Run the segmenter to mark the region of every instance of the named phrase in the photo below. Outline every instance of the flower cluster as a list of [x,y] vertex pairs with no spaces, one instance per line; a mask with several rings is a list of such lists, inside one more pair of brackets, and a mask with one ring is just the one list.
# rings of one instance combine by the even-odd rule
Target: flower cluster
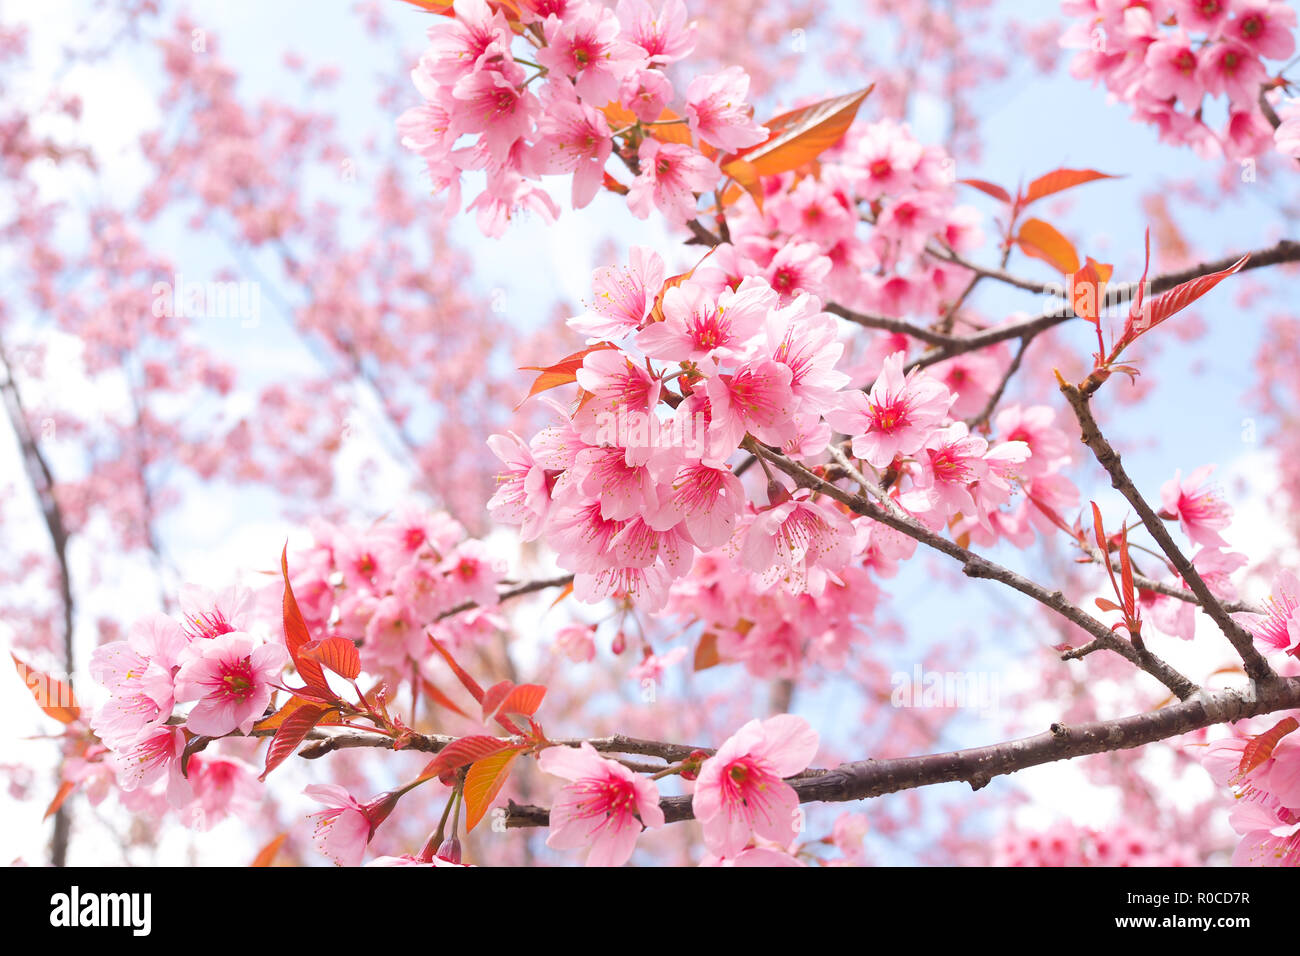
[[[218,597],[199,588],[188,587],[181,592],[182,622],[160,614],[144,617],[133,626],[125,640],[100,645],[91,656],[90,675],[109,692],[108,700],[94,711],[89,723],[112,755],[105,765],[114,770],[122,792],[141,791],[141,798],[164,793],[169,804],[200,827],[222,816],[232,797],[252,779],[242,762],[221,760],[191,761],[188,778],[181,775],[181,760],[188,734],[216,737],[236,732],[247,733],[263,714],[289,654],[281,644],[265,642],[247,631],[249,594],[233,589]],[[181,720],[176,708],[193,703]]]
[[[1223,155],[1230,159],[1259,156],[1273,146],[1273,130],[1258,104],[1262,89],[1270,81],[1264,60],[1285,60],[1295,52],[1296,13],[1289,4],[1275,0],[1166,0],[1162,2],[1128,3],[1109,0],[1067,0],[1062,5],[1066,15],[1079,18],[1061,38],[1061,46],[1080,50],[1072,64],[1073,76],[1102,81],[1113,96],[1132,105],[1135,118],[1157,127],[1162,141],[1191,146],[1206,155]],[[1202,117],[1205,97],[1227,97],[1227,119],[1217,132]]]
[[[571,175],[573,207],[585,207],[604,183],[627,195],[630,211],[644,219],[655,206],[671,221],[682,222],[694,216],[697,195],[716,186],[721,175],[716,156],[761,142],[767,135],[745,103],[750,79],[739,67],[693,78],[685,87],[683,115],[666,110],[677,94],[665,68],[691,55],[696,40],[682,0],[664,0],[658,12],[647,0],[620,0],[615,11],[590,0],[565,0],[540,7],[520,5],[517,21],[508,6],[479,0],[455,0],[453,18],[430,28],[430,46],[411,76],[425,103],[406,111],[397,122],[403,144],[423,158],[437,190],[449,192],[449,216],[459,208],[462,175],[468,170],[483,170],[487,187],[470,204],[485,235],[501,235],[516,208],[529,208],[551,221],[560,209],[537,181],[545,174]],[[629,186],[617,183],[604,168],[615,151],[635,177]]]
[[1028,831],[1019,827],[1009,827],[998,836],[994,849],[993,865],[1017,867],[1072,867],[1193,866],[1198,862],[1195,854],[1186,847],[1158,842],[1150,835],[1122,821],[1105,828],[1079,826],[1063,820],[1041,831]]
[[[1294,735],[1283,735],[1261,753],[1258,748],[1265,742],[1256,737],[1235,736],[1211,742],[1201,761],[1216,783],[1231,788],[1236,798],[1229,820],[1242,838],[1233,856],[1233,865],[1300,866],[1300,742]],[[1297,722],[1293,716],[1283,718],[1277,728],[1295,727]]]
[[[761,721],[750,721],[729,738],[698,770],[692,800],[693,813],[702,825],[708,863],[740,865],[798,865],[785,850],[800,833],[799,798],[785,779],[806,769],[818,750],[818,735],[802,717],[784,714]],[[538,759],[542,771],[568,780],[552,807],[547,845],[559,849],[590,848],[586,865],[615,867],[629,860],[642,829],[662,827],[665,821],[654,783],[616,761],[601,756],[585,741],[577,749],[561,746],[545,749]]]
[[[313,523],[314,547],[293,556],[293,589],[307,625],[314,635],[342,637],[360,644],[363,670],[398,681],[410,678],[412,662],[428,662],[432,653],[428,631],[454,643],[501,624],[494,610],[505,563],[490,554],[483,542],[467,537],[464,528],[444,512],[432,512],[412,505],[365,529],[356,529]],[[440,615],[471,601],[478,607],[440,622]]]

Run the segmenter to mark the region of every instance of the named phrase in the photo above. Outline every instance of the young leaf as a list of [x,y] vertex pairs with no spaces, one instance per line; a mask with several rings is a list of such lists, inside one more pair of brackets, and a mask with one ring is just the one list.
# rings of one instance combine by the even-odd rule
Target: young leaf
[[[776,116],[762,124],[770,130],[767,140],[734,153],[722,166],[722,171],[744,185],[746,177],[770,176],[796,169],[814,160],[841,139],[854,120],[859,107],[872,90],[874,84],[854,93],[832,98]],[[736,165],[742,158],[747,167]]]
[[443,692],[424,677],[421,680],[425,694],[435,703],[467,719],[469,715]]
[[66,800],[78,787],[78,782],[64,780],[61,784],[55,796],[47,807],[42,817],[43,821],[56,813]]
[[514,688],[513,681],[504,680],[489,688],[485,691],[481,705],[482,709],[482,719],[485,724],[492,719],[500,709],[500,705]]
[[466,811],[466,832],[471,831],[482,818],[506,782],[513,764],[522,751],[516,747],[485,757],[471,765],[466,775],[463,793]]
[[1156,326],[1206,294],[1222,281],[1242,269],[1251,256],[1246,255],[1227,269],[1189,280],[1158,296],[1145,305],[1144,328],[1140,331],[1146,331]]
[[547,688],[542,685],[532,684],[516,685],[496,709],[495,713],[511,715],[521,715],[531,718],[539,708],[547,692]]
[[698,672],[715,666],[722,661],[717,646],[717,635],[713,632],[706,632],[701,637],[694,652],[693,670]]
[[261,848],[249,866],[255,868],[269,867],[276,857],[281,847],[290,835],[286,832],[278,835]]
[[1045,221],[1030,218],[1021,225],[1016,241],[1025,254],[1046,262],[1064,274],[1075,274],[1079,269],[1079,257],[1072,244],[1059,231]]
[[1039,199],[1085,183],[1101,179],[1120,178],[1113,175],[1090,169],[1069,169],[1061,168],[1048,173],[1036,179],[1029,184],[1020,200],[1020,205],[1025,206]]
[[80,709],[71,687],[67,684],[27,665],[11,652],[11,657],[19,676],[33,696],[38,706],[45,714],[66,725],[76,721],[80,715]]
[[440,751],[426,766],[420,776],[421,780],[438,777],[468,764],[474,763],[507,749],[517,749],[508,741],[485,735],[472,735],[455,740]]
[[287,567],[287,542],[282,552],[282,575],[284,583],[283,606],[282,616],[285,642],[296,669],[306,682],[307,686],[323,694],[334,696],[328,685],[320,664],[314,660],[301,658],[301,650],[304,645],[311,643],[311,637],[292,590]]
[[326,713],[326,709],[315,705],[309,704],[296,709],[286,717],[277,730],[266,753],[264,769],[258,779],[263,781],[272,770],[293,754],[306,737],[315,727],[322,716]]
[[301,649],[301,657],[317,662],[345,679],[355,679],[360,673],[360,659],[358,649],[352,641],[342,637],[329,637],[304,645]]
[[1004,188],[985,180],[966,178],[957,181],[976,189],[1008,205],[1012,202],[1012,197]]
[[1237,778],[1241,779],[1268,760],[1281,739],[1300,727],[1300,722],[1294,717],[1285,717],[1269,730],[1256,736],[1245,746],[1237,771]]
[[536,371],[540,373],[534,381],[527,395],[516,408],[517,411],[529,398],[542,392],[558,387],[576,382],[576,372],[582,367],[584,358],[592,352],[613,347],[610,343],[601,343],[565,357],[553,365],[545,367],[524,366],[521,370]]

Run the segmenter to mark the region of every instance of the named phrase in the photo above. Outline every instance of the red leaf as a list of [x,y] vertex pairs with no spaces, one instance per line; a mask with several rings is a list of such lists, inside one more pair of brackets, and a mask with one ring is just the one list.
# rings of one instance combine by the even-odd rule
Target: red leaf
[[301,649],[301,657],[315,661],[342,677],[351,680],[356,678],[360,672],[360,659],[358,649],[352,641],[342,637],[329,637],[304,645]]
[[1025,206],[1039,199],[1091,181],[1119,177],[1089,169],[1067,169],[1061,168],[1048,173],[1036,179],[1029,184],[1020,200],[1020,205]]
[[1246,255],[1227,269],[1199,277],[1181,284],[1136,308],[1135,334],[1124,336],[1126,345],[1145,332],[1153,328],[1206,294],[1227,277],[1241,270],[1251,256]]
[[1030,218],[1021,225],[1016,241],[1025,254],[1045,261],[1064,274],[1075,274],[1079,269],[1079,257],[1072,244],[1054,227],[1042,220]]
[[1005,189],[993,183],[978,179],[966,178],[957,181],[972,187],[1002,202],[1009,204],[1012,202],[1012,197]]
[[79,784],[77,782],[64,780],[61,784],[55,796],[46,809],[41,820],[47,819],[51,816],[56,813],[66,800],[77,788]]
[[66,725],[76,721],[80,715],[80,709],[70,685],[32,668],[27,665],[15,655],[10,653],[18,674],[32,695],[38,706],[45,714]]
[[854,120],[859,107],[872,90],[872,85],[854,93],[832,98],[774,117],[763,124],[771,131],[765,141],[734,153],[722,166],[722,171],[743,185],[759,177],[774,175],[796,169],[815,159],[841,139]]
[[1114,611],[1122,611],[1123,609],[1118,604],[1106,598],[1098,597],[1095,601],[1096,606],[1103,611],[1109,612]]
[[444,693],[427,679],[422,677],[422,685],[426,694],[432,701],[457,714],[468,719],[469,715]]
[[269,867],[274,860],[289,835],[287,832],[278,835],[265,845],[257,854],[251,863],[249,867]]
[[615,347],[608,343],[601,343],[567,356],[551,366],[543,367],[525,366],[520,369],[540,372],[527,395],[516,408],[516,411],[530,398],[539,393],[558,387],[576,382],[576,372],[582,367],[585,357],[595,351]]
[[455,740],[440,751],[426,766],[420,775],[420,779],[427,779],[437,777],[483,759],[501,751],[515,747],[510,742],[486,735],[472,735]]
[[695,651],[693,662],[693,670],[698,672],[720,664],[721,658],[717,646],[717,635],[713,632],[706,632],[701,637]]
[[547,692],[547,688],[543,685],[531,684],[525,684],[514,687],[496,710],[497,713],[506,714],[523,715],[531,718],[539,708]]
[[514,687],[513,681],[504,680],[485,690],[482,702],[482,719],[485,724],[494,717],[500,708],[500,704],[505,700]]
[[715,251],[716,247],[709,249],[691,269],[681,274],[675,275],[666,279],[655,297],[654,303],[646,319],[646,324],[664,321],[663,306],[663,301],[667,291],[672,288],[680,286],[684,282],[690,279],[702,263]]
[[311,637],[292,590],[287,567],[287,542],[282,553],[282,574],[284,582],[283,609],[283,623],[285,642],[296,668],[308,686],[324,694],[335,696],[330,689],[319,663],[310,659],[301,659],[301,650],[304,645],[311,643]]
[[309,704],[296,709],[286,717],[276,732],[267,751],[264,769],[258,779],[263,781],[272,770],[293,754],[306,737],[315,727],[320,718],[326,713],[327,709]]
[[1130,620],[1134,620],[1137,616],[1134,586],[1134,580],[1127,540],[1127,525],[1121,531],[1120,553],[1122,593],[1125,614]]
[[517,748],[505,750],[482,759],[472,764],[466,776],[463,794],[466,811],[466,832],[472,831],[485,814],[507,780],[512,766],[522,751]]
[[465,672],[446,648],[432,635],[428,635],[429,642],[440,654],[463,685],[481,706],[484,698],[484,690],[471,675]]
[[[326,704],[330,702],[318,700],[308,692],[307,696],[294,695],[287,701],[273,714],[261,720],[254,725],[254,733],[261,731],[277,730],[292,713],[304,706],[314,706],[320,704]],[[337,723],[338,713],[332,708],[327,708],[326,712],[327,716],[318,721],[318,725],[322,723]]]
[[1243,750],[1242,757],[1237,769],[1237,779],[1242,778],[1261,765],[1270,758],[1277,744],[1283,738],[1300,727],[1300,722],[1294,717],[1285,717],[1269,730],[1254,737]]

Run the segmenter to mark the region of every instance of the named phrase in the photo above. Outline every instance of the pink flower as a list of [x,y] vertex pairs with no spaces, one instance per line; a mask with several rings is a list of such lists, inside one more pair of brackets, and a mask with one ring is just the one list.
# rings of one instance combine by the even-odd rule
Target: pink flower
[[897,352],[886,359],[881,372],[868,395],[858,392],[843,392],[843,407],[827,411],[826,417],[831,426],[853,437],[852,454],[878,468],[885,468],[899,455],[912,455],[921,449],[931,433],[943,420],[954,398],[943,384],[916,369],[904,378],[902,369],[905,353]]
[[1300,101],[1290,100],[1285,103],[1277,110],[1282,122],[1274,132],[1274,144],[1279,151],[1288,156],[1295,158],[1300,158]]
[[729,858],[737,856],[755,836],[786,846],[798,835],[798,795],[783,779],[805,770],[815,755],[819,744],[818,735],[802,717],[785,714],[762,720],[749,721],[731,737],[702,765],[691,804],[696,818],[702,825],[705,842],[710,852]]
[[1144,80],[1147,89],[1154,95],[1161,98],[1177,97],[1186,108],[1193,109],[1197,107],[1204,95],[1204,89],[1197,71],[1197,57],[1186,35],[1179,32],[1151,44],[1147,49],[1145,59],[1147,70]]
[[1300,580],[1292,572],[1284,571],[1278,574],[1274,581],[1264,615],[1241,615],[1240,621],[1256,639],[1272,648],[1300,656],[1300,617],[1295,613],[1300,605]]
[[732,66],[716,74],[696,76],[686,90],[686,114],[690,128],[703,142],[730,153],[759,143],[767,138],[768,130],[754,121],[751,108],[745,102],[749,85],[749,77],[741,67]]
[[683,224],[695,216],[696,194],[706,192],[714,186],[720,177],[720,171],[715,163],[687,145],[661,142],[648,136],[642,143],[638,152],[640,172],[629,188],[628,199],[629,208],[637,218],[648,218],[652,205],[657,208],[671,224]]
[[1161,495],[1163,510],[1169,517],[1178,519],[1183,530],[1193,542],[1211,548],[1223,548],[1229,546],[1217,531],[1227,527],[1231,519],[1232,509],[1222,498],[1217,488],[1205,484],[1215,465],[1206,465],[1195,470],[1185,481],[1181,479],[1181,471],[1176,471],[1175,478],[1162,485]]
[[575,209],[582,208],[591,202],[601,185],[604,167],[612,148],[611,132],[603,115],[590,106],[565,97],[553,97],[538,122],[537,129],[539,140],[534,148],[541,161],[541,173],[573,173],[571,200]]
[[574,624],[563,628],[556,635],[555,642],[552,648],[556,653],[562,653],[575,663],[589,662],[594,659],[596,650],[593,638],[594,630],[591,626]]
[[493,520],[508,524],[520,525],[520,539],[525,542],[535,540],[540,534],[551,507],[550,486],[546,471],[536,463],[528,446],[513,432],[508,435],[493,435],[488,438],[487,445],[507,468],[497,475],[498,487],[487,506]]
[[623,268],[603,267],[596,269],[593,275],[593,299],[590,313],[568,319],[567,324],[579,333],[593,337],[617,339],[639,328],[645,320],[663,283],[665,270],[664,262],[658,253],[644,247],[633,247],[629,254],[629,265]]
[[620,866],[630,858],[642,828],[662,827],[665,821],[655,783],[614,761],[602,757],[585,741],[578,749],[560,746],[548,748],[539,755],[538,764],[544,772],[573,781],[561,790],[550,811],[550,832],[546,845],[556,849],[591,848],[586,860],[587,866]]
[[110,699],[93,714],[91,726],[110,748],[116,750],[133,739],[146,726],[166,720],[171,714],[174,704],[173,674],[188,641],[175,621],[156,613],[139,621],[131,628],[126,641],[111,642],[95,649],[90,660],[90,674],[110,691]]
[[482,71],[467,76],[458,81],[453,88],[453,96],[462,103],[453,114],[455,133],[481,133],[484,146],[493,163],[505,163],[516,141],[530,132],[538,109],[537,98],[531,93],[517,87],[512,79],[498,72]]
[[1206,50],[1202,51],[1198,71],[1201,81],[1209,93],[1226,93],[1233,102],[1246,107],[1255,102],[1261,85],[1268,76],[1263,64],[1251,49],[1240,43],[1226,41],[1214,44]]
[[1236,7],[1235,15],[1224,30],[1225,36],[1235,39],[1261,57],[1272,59],[1286,59],[1294,54],[1296,46],[1293,34],[1297,20],[1296,13],[1286,2],[1269,2],[1265,0],[1248,0]]
[[710,456],[721,461],[738,447],[747,432],[768,444],[781,445],[792,436],[792,419],[797,403],[790,386],[793,375],[789,366],[769,360],[746,363],[732,375],[718,375],[709,379],[706,388],[711,407],[710,435],[712,440]]
[[176,695],[178,701],[198,700],[186,720],[186,726],[192,733],[217,737],[237,731],[247,734],[262,715],[273,694],[272,681],[276,680],[289,657],[285,648],[277,644],[256,645],[252,636],[242,632],[233,632],[214,638],[189,644],[182,656],[182,664],[176,676]]
[[387,817],[396,804],[399,795],[391,792],[382,794],[363,806],[342,787],[335,785],[311,785],[303,793],[326,806],[325,810],[309,815],[316,820],[314,839],[319,850],[340,866],[359,866],[367,846],[376,829]]
[[462,77],[477,70],[492,69],[508,58],[512,35],[504,16],[499,12],[493,13],[486,0],[456,0],[454,7],[455,17],[430,33],[430,49],[420,64],[439,83],[454,83]]
[[545,26],[546,45],[536,52],[537,62],[556,75],[574,79],[574,91],[588,105],[599,108],[617,97],[620,80],[634,64],[638,51],[619,36],[620,24],[614,12],[595,4],[584,4],[577,12],[560,19],[548,17]]
[[687,25],[687,11],[683,0],[665,0],[657,16],[648,0],[619,0],[616,12],[626,38],[641,49],[652,64],[664,65],[681,60],[690,55],[695,46],[695,24]]

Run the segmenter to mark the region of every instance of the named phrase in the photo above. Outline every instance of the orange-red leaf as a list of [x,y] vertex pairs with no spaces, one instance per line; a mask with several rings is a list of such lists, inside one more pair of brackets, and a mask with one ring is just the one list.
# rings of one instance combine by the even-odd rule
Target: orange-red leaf
[[1098,262],[1089,256],[1084,265],[1073,274],[1070,286],[1071,307],[1075,314],[1095,325],[1099,323],[1105,287],[1114,271],[1111,265]]
[[449,710],[468,719],[469,715],[443,692],[433,684],[425,678],[421,678],[425,693],[432,701]]
[[547,692],[547,688],[542,685],[532,684],[516,685],[496,709],[495,713],[522,715],[532,718],[539,708]]
[[553,365],[544,367],[525,366],[520,369],[540,372],[534,381],[527,395],[516,408],[521,407],[530,398],[542,392],[558,387],[576,382],[576,372],[582,367],[585,357],[592,352],[613,347],[610,343],[601,343],[565,357]]
[[472,764],[466,775],[463,794],[466,811],[466,832],[471,831],[483,817],[507,780],[513,764],[521,752],[520,748],[511,748],[486,757]]
[[287,565],[287,542],[282,552],[282,575],[284,583],[283,608],[283,627],[286,646],[297,670],[308,686],[324,694],[333,695],[319,663],[313,660],[301,658],[301,648],[311,642],[311,637],[292,590]]
[[293,754],[306,737],[315,727],[322,716],[326,713],[326,709],[310,703],[296,709],[285,718],[276,732],[267,751],[264,769],[258,779],[263,781],[272,770]]
[[65,780],[61,784],[55,796],[46,809],[42,818],[43,821],[56,813],[66,800],[78,787],[78,782]]
[[717,646],[717,635],[713,632],[706,632],[701,637],[696,647],[693,662],[693,669],[698,672],[715,666],[722,661]]
[[19,676],[30,691],[38,706],[45,714],[66,725],[76,721],[81,713],[71,687],[67,684],[27,665],[11,652],[11,657]]
[[1270,758],[1277,744],[1286,736],[1300,727],[1300,722],[1294,717],[1285,717],[1269,730],[1256,736],[1248,742],[1244,749],[1237,770],[1238,780],[1261,765]]
[[1071,243],[1054,227],[1044,221],[1030,218],[1023,223],[1016,238],[1017,243],[1026,255],[1043,260],[1064,274],[1075,274],[1080,268],[1078,254]]
[[1096,606],[1101,610],[1107,612],[1124,610],[1117,603],[1105,598],[1099,597],[1095,599]]
[[1069,169],[1061,168],[1048,173],[1036,179],[1029,184],[1020,200],[1021,207],[1039,199],[1091,181],[1119,177],[1089,169]]
[[[294,695],[273,714],[256,723],[253,728],[254,733],[278,729],[289,716],[298,709],[304,706],[320,706],[323,702]],[[338,713],[334,708],[329,708],[318,722],[318,726],[322,724],[338,723]]]
[[[841,139],[854,120],[861,104],[872,90],[872,85],[856,92],[829,99],[776,116],[762,124],[770,130],[768,138],[759,144],[739,151],[722,165],[723,172],[745,185],[744,176],[770,176],[796,169],[814,160]],[[741,159],[749,166],[743,168],[736,163]]]
[[481,706],[484,698],[484,691],[477,681],[462,668],[447,649],[434,637],[430,634],[428,638],[431,644],[443,658],[463,685]]
[[690,269],[683,273],[672,276],[666,279],[655,297],[654,303],[647,317],[647,324],[664,321],[663,304],[664,298],[668,290],[679,286],[691,278],[695,272],[711,254],[715,251],[716,247],[712,247]]
[[421,780],[437,777],[466,765],[479,761],[507,749],[517,749],[510,742],[486,735],[472,735],[457,739],[441,750],[426,766],[420,776]]
[[[676,122],[682,118],[672,110],[665,108],[659,116],[656,122],[666,125],[651,125],[646,129],[650,136],[662,142],[691,145],[692,139],[688,124]],[[637,123],[637,117],[633,112],[614,100],[601,109],[612,130],[622,129]]]
[[323,639],[309,643],[301,648],[301,657],[315,661],[347,680],[355,679],[360,673],[360,659],[357,647],[351,640],[337,636]]
[[1012,198],[1006,189],[993,183],[983,180],[971,178],[957,180],[958,182],[972,187],[1000,201],[1008,204],[1012,203]]
[[286,831],[278,835],[261,848],[251,863],[249,867],[269,867],[274,860],[289,835]]
[[1222,281],[1242,269],[1251,256],[1246,255],[1225,270],[1205,275],[1183,283],[1147,302],[1144,307],[1143,324],[1144,330],[1153,328],[1206,294]]
[[498,712],[501,704],[514,688],[513,681],[504,680],[485,690],[481,704],[482,708],[482,719],[485,724],[492,719]]

